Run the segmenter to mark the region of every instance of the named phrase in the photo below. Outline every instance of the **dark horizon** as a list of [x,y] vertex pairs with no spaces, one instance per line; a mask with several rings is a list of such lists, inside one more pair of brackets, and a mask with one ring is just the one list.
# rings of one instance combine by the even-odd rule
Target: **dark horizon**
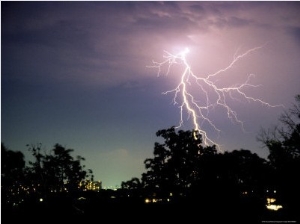
[[[270,136],[265,136],[264,141],[270,151],[269,162],[248,150],[235,150],[231,152],[219,153],[215,146],[203,146],[201,138],[198,134],[191,131],[176,131],[174,127],[158,131],[156,135],[163,138],[165,142],[155,144],[153,157],[145,159],[144,163],[146,171],[141,174],[142,178],[133,177],[129,180],[122,182],[121,188],[114,190],[106,190],[101,188],[101,183],[95,183],[90,172],[84,172],[90,168],[82,166],[83,154],[75,159],[70,155],[73,151],[57,144],[49,155],[44,155],[42,148],[33,146],[31,150],[36,160],[27,168],[22,152],[14,152],[1,145],[1,156],[2,160],[1,169],[1,200],[2,218],[14,222],[21,221],[40,222],[41,218],[49,217],[48,221],[64,220],[73,222],[92,221],[98,218],[110,218],[115,221],[132,221],[132,215],[154,221],[158,219],[174,220],[195,220],[215,223],[217,221],[229,221],[243,223],[282,222],[296,223],[300,220],[299,211],[299,187],[298,173],[300,162],[298,143],[300,139],[298,122],[289,132],[281,133],[286,137],[280,141]],[[294,115],[299,117],[300,95],[298,95],[298,106],[291,111],[298,111],[296,115],[291,113],[282,122],[288,126]]]

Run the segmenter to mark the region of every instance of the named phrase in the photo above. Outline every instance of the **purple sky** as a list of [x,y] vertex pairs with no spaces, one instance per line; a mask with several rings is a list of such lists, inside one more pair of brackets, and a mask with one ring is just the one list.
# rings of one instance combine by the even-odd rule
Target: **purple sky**
[[[178,85],[181,75],[179,67],[172,67],[168,75],[157,76],[157,69],[149,67],[153,60],[158,62],[163,61],[164,50],[176,54],[188,47],[190,51],[187,55],[187,60],[194,74],[199,77],[204,77],[228,66],[236,56],[256,47],[263,46],[240,60],[229,70],[214,79],[218,85],[226,87],[238,85],[246,81],[248,76],[252,73],[251,83],[260,86],[253,88],[246,88],[245,92],[252,97],[259,98],[273,105],[282,104],[287,108],[291,107],[295,96],[300,93],[300,13],[300,2],[294,2],[168,2],[68,2],[11,2],[1,1],[1,140],[9,149],[22,151],[27,159],[31,159],[25,144],[42,143],[45,150],[49,150],[57,143],[74,150],[73,156],[80,155],[86,158],[85,165],[94,171],[95,179],[102,181],[104,187],[115,186],[134,177],[140,178],[145,169],[143,163],[146,158],[153,158],[154,142],[162,142],[163,139],[156,137],[156,131],[180,124],[180,108],[172,103],[173,94],[162,95],[162,92],[173,89]],[[241,99],[230,104],[244,123],[245,133],[240,126],[230,121],[223,109],[216,106],[209,114],[209,118],[221,131],[218,136],[208,125],[203,127],[217,143],[222,145],[222,150],[248,149],[263,157],[268,156],[268,152],[256,139],[260,128],[270,128],[278,123],[278,118],[283,111],[282,107],[270,108],[254,102],[249,102]],[[191,119],[186,116],[181,130],[193,129]],[[196,89],[192,92],[200,97],[202,93]]]

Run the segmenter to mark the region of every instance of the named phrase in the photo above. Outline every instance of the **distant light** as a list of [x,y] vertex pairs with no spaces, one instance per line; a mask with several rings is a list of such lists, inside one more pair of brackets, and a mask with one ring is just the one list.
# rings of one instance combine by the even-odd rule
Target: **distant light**
[[[274,198],[267,198],[267,206],[266,204],[267,209],[276,211],[282,208],[284,207],[281,205],[271,204],[273,203],[277,200]],[[276,192],[277,191],[273,192],[276,193]]]
[[40,198],[39,201],[42,202],[43,202],[43,198]]
[[276,199],[274,198],[267,198],[267,204],[270,204],[276,201]]
[[270,204],[272,205],[266,205],[267,209],[276,211],[282,208],[282,205],[276,205]]

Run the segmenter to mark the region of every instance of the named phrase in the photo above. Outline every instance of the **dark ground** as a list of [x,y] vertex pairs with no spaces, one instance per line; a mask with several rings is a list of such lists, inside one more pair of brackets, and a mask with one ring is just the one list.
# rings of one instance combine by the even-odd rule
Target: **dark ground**
[[215,203],[203,204],[188,202],[183,202],[171,204],[146,204],[140,201],[119,201],[113,200],[101,202],[93,200],[72,201],[68,200],[57,199],[52,201],[28,204],[15,208],[1,207],[1,224],[28,223],[81,223],[81,224],[90,222],[97,223],[125,223],[146,223],[150,222],[161,223],[176,223],[180,222],[185,224],[194,223],[224,223],[228,224],[233,223],[248,224],[263,223],[299,223],[299,213],[296,212],[292,213],[286,210],[270,211],[253,203],[233,205],[229,203]]

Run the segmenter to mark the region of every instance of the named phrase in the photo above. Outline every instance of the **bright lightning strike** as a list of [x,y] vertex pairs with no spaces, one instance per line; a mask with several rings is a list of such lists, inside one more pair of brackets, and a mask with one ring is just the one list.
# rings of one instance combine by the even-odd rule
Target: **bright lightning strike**
[[[162,93],[167,94],[171,93],[174,94],[173,101],[174,105],[179,105],[180,111],[180,120],[179,124],[176,128],[182,127],[183,121],[183,117],[185,109],[188,113],[189,117],[191,117],[194,128],[194,137],[196,138],[198,132],[202,136],[202,140],[205,145],[215,145],[219,151],[220,149],[220,145],[210,138],[205,130],[203,130],[202,126],[205,122],[219,134],[221,130],[217,127],[209,117],[210,110],[218,106],[225,109],[228,119],[239,124],[244,131],[243,122],[238,117],[237,112],[230,107],[228,103],[228,99],[239,99],[236,96],[249,102],[258,102],[268,107],[277,107],[283,105],[272,105],[260,99],[249,96],[244,92],[245,87],[258,87],[250,83],[250,78],[254,75],[250,74],[244,83],[230,87],[221,87],[212,79],[215,77],[220,76],[240,60],[252,52],[262,48],[260,47],[255,47],[242,54],[235,56],[231,63],[226,67],[204,77],[198,77],[192,72],[191,68],[185,56],[190,52],[188,48],[177,54],[172,54],[164,50],[164,56],[163,54],[164,61],[160,62],[153,61],[153,65],[147,67],[158,68],[158,77],[165,68],[168,75],[173,64],[182,64],[184,68],[179,84],[173,89]],[[201,101],[196,99],[195,93],[191,89],[192,84],[197,86],[198,90],[197,94],[199,94],[204,98]]]

